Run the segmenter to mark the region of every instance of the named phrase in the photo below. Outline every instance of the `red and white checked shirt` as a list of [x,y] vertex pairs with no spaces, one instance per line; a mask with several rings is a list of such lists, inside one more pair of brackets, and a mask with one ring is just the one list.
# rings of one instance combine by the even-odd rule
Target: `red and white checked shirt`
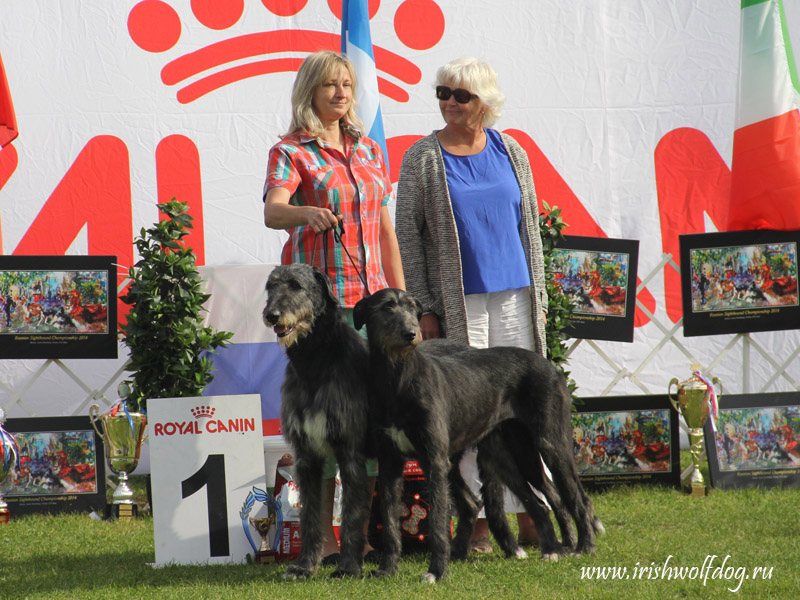
[[[352,137],[346,147],[346,156],[323,140],[298,133],[289,134],[270,149],[267,178],[264,188],[264,199],[269,190],[275,187],[283,187],[291,193],[291,205],[324,207],[343,217],[344,233],[342,241],[357,267],[357,271],[339,243],[335,241],[332,231],[317,236],[310,226],[305,225],[287,229],[290,235],[282,253],[282,264],[301,263],[312,264],[324,270],[330,277],[341,306],[350,308],[367,295],[358,273],[364,274],[371,292],[388,287],[382,269],[379,237],[381,208],[387,204],[391,193],[391,184],[379,145],[370,138],[353,136],[349,127],[342,130]],[[323,247],[327,240],[327,266],[323,265],[326,253]]]

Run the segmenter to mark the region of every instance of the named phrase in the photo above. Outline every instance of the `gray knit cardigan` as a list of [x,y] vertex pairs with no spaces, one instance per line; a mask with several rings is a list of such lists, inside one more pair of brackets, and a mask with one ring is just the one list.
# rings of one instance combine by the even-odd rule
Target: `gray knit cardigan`
[[[450,199],[440,145],[435,132],[418,141],[408,149],[403,158],[397,190],[396,231],[401,253],[407,291],[419,299],[425,312],[433,312],[439,317],[444,337],[469,344],[458,233]],[[519,233],[523,246],[531,279],[531,316],[534,327],[536,350],[545,356],[545,332],[541,313],[547,306],[542,245],[539,229],[537,200],[530,166],[527,155],[517,141],[505,134],[501,134],[521,191],[521,218]]]

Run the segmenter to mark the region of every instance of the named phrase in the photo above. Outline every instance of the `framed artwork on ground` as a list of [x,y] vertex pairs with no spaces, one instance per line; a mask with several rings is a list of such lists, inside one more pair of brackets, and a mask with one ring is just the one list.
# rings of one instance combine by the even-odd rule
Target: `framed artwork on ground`
[[782,392],[755,394],[725,395],[719,408],[719,415],[712,428],[711,418],[707,421],[704,429],[709,466],[709,473],[712,487],[724,489],[760,486],[771,487],[797,487],[800,483],[800,392]]
[[574,456],[582,484],[588,489],[596,489],[621,484],[657,484],[678,488],[680,484],[680,468],[678,415],[671,407],[667,395],[646,395],[584,398],[582,403],[572,415]]
[[106,503],[106,488],[104,447],[87,417],[9,418],[3,427],[16,438],[20,454],[19,468],[7,476],[0,487],[3,497],[8,504],[12,517],[33,513],[50,513],[88,511],[97,510],[101,515]]

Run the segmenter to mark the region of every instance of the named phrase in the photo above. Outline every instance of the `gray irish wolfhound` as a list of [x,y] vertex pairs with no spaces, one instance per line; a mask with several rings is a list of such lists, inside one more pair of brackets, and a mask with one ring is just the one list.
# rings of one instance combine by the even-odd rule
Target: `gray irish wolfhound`
[[344,319],[328,278],[322,271],[306,265],[277,266],[271,273],[266,286],[268,297],[263,313],[264,323],[273,328],[289,359],[282,388],[281,421],[284,435],[294,449],[296,473],[302,505],[300,513],[301,551],[296,561],[286,572],[287,578],[310,576],[321,564],[325,519],[331,517],[323,514],[322,474],[325,458],[333,454],[338,462],[343,488],[340,561],[333,576],[360,575],[365,537],[363,525],[368,516],[369,493],[365,464],[367,457],[367,382],[368,353],[366,342]]
[[402,466],[407,456],[416,456],[430,483],[430,528],[431,562],[423,580],[434,582],[446,574],[449,555],[448,513],[449,507],[448,473],[452,473],[451,456],[459,456],[464,449],[477,445],[479,468],[489,524],[496,538],[502,504],[497,493],[501,481],[521,500],[537,526],[543,557],[553,558],[566,550],[557,539],[547,512],[527,483],[541,485],[541,456],[552,473],[557,492],[576,525],[578,533],[576,552],[593,553],[595,528],[601,529],[600,521],[594,519],[592,503],[580,484],[573,456],[570,415],[571,403],[565,380],[548,360],[533,352],[518,348],[500,347],[478,350],[439,339],[421,343],[419,321],[422,306],[415,298],[399,290],[384,289],[357,303],[354,313],[355,326],[367,325],[370,361],[370,400],[373,405],[373,430],[385,436],[376,446],[381,470],[380,485],[384,524],[382,558],[378,576],[396,573],[401,544],[397,516],[402,480]]

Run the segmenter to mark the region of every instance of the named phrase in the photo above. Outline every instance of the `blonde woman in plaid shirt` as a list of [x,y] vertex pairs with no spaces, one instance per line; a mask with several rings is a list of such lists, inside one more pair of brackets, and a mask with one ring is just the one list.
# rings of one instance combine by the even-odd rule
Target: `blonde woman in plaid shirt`
[[[380,145],[360,133],[361,123],[355,113],[355,71],[347,59],[333,52],[323,51],[311,55],[301,64],[292,93],[293,117],[289,132],[270,151],[267,181],[265,185],[265,224],[271,228],[288,230],[290,237],[283,249],[282,263],[304,262],[322,268],[330,277],[343,308],[351,308],[367,294],[360,277],[364,276],[371,292],[389,286],[404,289],[404,279],[397,241],[388,210],[391,186]],[[335,242],[332,235],[327,236],[328,265],[323,264],[326,253],[316,236],[335,227],[341,219],[344,227],[343,246]],[[344,252],[345,248],[357,264],[353,266]]]
[[[299,68],[292,92],[292,120],[289,132],[270,150],[267,179],[264,188],[264,217],[267,228],[288,230],[290,236],[283,249],[282,264],[305,263],[318,267],[328,274],[346,317],[352,326],[352,307],[370,293],[389,286],[406,289],[396,234],[389,215],[388,204],[392,187],[380,145],[361,134],[362,125],[355,112],[356,73],[350,61],[335,52],[321,51],[308,56]],[[327,533],[323,553],[323,565],[337,563],[338,548],[332,526]],[[336,465],[332,458],[326,466],[326,500],[332,513]],[[377,470],[376,461],[368,461],[367,471],[373,485]],[[341,222],[343,227],[340,244],[329,232]],[[372,550],[367,543],[365,556]]]

